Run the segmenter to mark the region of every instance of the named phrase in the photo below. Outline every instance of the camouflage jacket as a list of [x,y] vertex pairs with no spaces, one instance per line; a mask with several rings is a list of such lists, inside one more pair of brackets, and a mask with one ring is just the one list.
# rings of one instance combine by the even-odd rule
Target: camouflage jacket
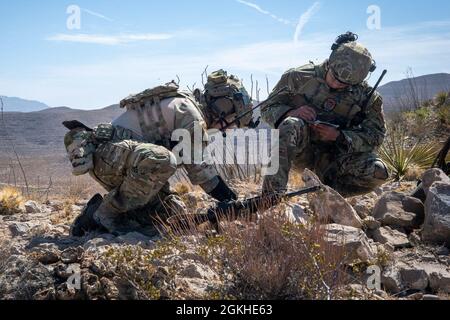
[[272,93],[262,107],[262,116],[265,121],[275,128],[279,126],[289,111],[307,104],[315,109],[319,120],[339,125],[343,139],[339,139],[336,143],[339,148],[345,152],[373,152],[383,143],[386,133],[382,98],[376,91],[366,107],[362,110],[367,101],[369,94],[372,89],[366,82],[343,90],[333,90],[329,88],[325,81],[327,69],[327,61],[320,65],[309,64],[298,68],[289,70],[284,74]]
[[[170,150],[179,143],[172,141],[172,133],[178,129],[185,129],[191,134],[191,147],[192,153],[197,152],[203,152],[194,141],[194,133],[197,126],[203,133],[204,140],[207,140],[207,126],[199,105],[195,98],[187,93],[179,92],[176,92],[159,97],[162,99],[150,99],[146,98],[134,101],[128,97],[128,103],[122,104],[126,111],[123,115],[113,121],[113,125],[117,124],[121,127],[128,129],[143,137],[143,141],[163,146]],[[215,167],[204,163],[200,164],[193,164],[182,164],[187,172],[189,178],[194,185],[199,185],[207,192],[211,192],[217,185],[218,181],[218,173]],[[204,148],[206,143],[200,146]]]

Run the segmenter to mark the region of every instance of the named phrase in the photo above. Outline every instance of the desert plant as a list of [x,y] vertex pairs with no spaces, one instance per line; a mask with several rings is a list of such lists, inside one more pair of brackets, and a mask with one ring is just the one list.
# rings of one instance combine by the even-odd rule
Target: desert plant
[[12,215],[20,211],[20,206],[24,201],[21,192],[15,188],[9,187],[4,187],[0,192],[0,215]]
[[411,142],[403,129],[392,129],[384,144],[380,149],[380,155],[383,160],[388,166],[396,180],[401,180],[408,172],[412,167],[414,170],[421,169],[426,169],[431,167],[437,155],[438,151],[436,148],[435,143],[430,142],[428,143],[422,143],[421,141]]
[[445,105],[447,106],[443,106],[437,109],[437,114],[438,118],[441,123],[442,124],[448,126],[450,125],[450,105]]
[[215,248],[211,250],[212,256],[208,261],[220,261],[224,274],[232,276],[231,286],[227,290],[224,296],[230,296],[239,299],[319,299],[324,300],[337,298],[344,280],[343,272],[344,254],[325,243],[322,230],[316,225],[307,227],[289,222],[285,215],[280,214],[280,207],[271,211],[262,217],[257,224],[249,224],[245,225],[233,223],[224,225],[222,236],[215,244]]
[[437,108],[439,108],[446,105],[450,102],[450,92],[441,92],[437,94],[434,100],[434,103]]

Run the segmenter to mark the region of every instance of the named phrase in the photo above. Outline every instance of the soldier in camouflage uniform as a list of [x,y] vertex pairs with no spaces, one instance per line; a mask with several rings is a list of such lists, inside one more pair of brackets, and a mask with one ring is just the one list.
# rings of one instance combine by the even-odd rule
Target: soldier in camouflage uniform
[[[81,124],[68,126],[71,131],[65,136],[65,143],[73,168],[73,174],[78,175],[88,173],[109,192],[101,203],[97,201],[96,210],[85,210],[84,214],[77,221],[73,229],[79,235],[92,224],[92,219],[85,216],[90,214],[97,224],[111,232],[119,233],[123,230],[125,213],[132,212],[143,214],[143,207],[157,209],[167,208],[173,214],[185,209],[183,202],[171,192],[168,181],[180,165],[171,150],[178,143],[171,141],[173,131],[179,129],[188,129],[192,139],[192,151],[196,153],[194,142],[195,125],[203,131],[203,136],[207,137],[206,130],[210,128],[222,128],[225,121],[233,120],[236,116],[251,110],[251,100],[241,82],[234,76],[228,76],[225,71],[220,70],[209,75],[204,92],[197,90],[194,95],[179,90],[178,85],[173,83],[147,90],[137,95],[128,97],[121,102],[121,107],[127,110],[111,124],[102,124],[92,130]],[[192,183],[201,186],[204,191],[219,201],[236,200],[236,194],[227,186],[214,167],[205,163],[197,164],[183,164]],[[243,127],[248,125],[253,118],[250,112],[246,117],[239,121],[238,126]],[[159,210],[158,215],[164,214]]]
[[262,112],[263,119],[275,128],[280,129],[280,169],[276,175],[265,177],[263,192],[286,190],[289,174],[292,166],[300,169],[309,168],[315,171],[324,183],[334,188],[345,196],[352,196],[369,192],[384,183],[388,178],[387,167],[376,154],[377,148],[383,143],[386,132],[382,98],[376,91],[368,102],[371,89],[365,80],[369,73],[374,71],[376,67],[371,55],[365,47],[356,41],[358,37],[350,32],[339,37],[333,46],[330,58],[320,65],[309,64],[286,72],[263,107]]

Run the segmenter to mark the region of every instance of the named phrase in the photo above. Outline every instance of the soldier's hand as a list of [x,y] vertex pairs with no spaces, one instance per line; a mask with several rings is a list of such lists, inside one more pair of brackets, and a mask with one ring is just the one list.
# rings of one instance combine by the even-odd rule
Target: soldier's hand
[[315,111],[312,107],[308,106],[303,106],[299,108],[291,111],[291,112],[288,113],[288,116],[302,119],[308,121],[315,121],[317,116],[316,112]]
[[337,140],[341,133],[339,130],[333,127],[321,124],[317,125],[315,125],[311,126],[312,130],[316,133],[321,141],[329,142],[333,142]]

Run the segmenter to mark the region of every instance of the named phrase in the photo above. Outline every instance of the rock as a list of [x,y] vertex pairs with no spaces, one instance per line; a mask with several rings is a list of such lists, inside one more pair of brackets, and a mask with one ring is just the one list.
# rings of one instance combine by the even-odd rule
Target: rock
[[30,201],[32,200],[25,202],[24,206],[25,208],[25,212],[28,213],[39,213],[40,211],[40,209],[38,205],[35,201]]
[[74,247],[64,250],[61,254],[61,261],[66,264],[70,264],[75,263],[80,261],[84,252],[84,250],[82,247],[72,248]]
[[92,274],[88,272],[86,272],[81,275],[81,285],[83,292],[89,300],[97,300],[101,298],[102,298],[103,294],[102,285],[97,275]]
[[400,293],[402,290],[402,282],[399,271],[396,267],[397,266],[389,266],[383,270],[381,278],[381,282],[385,289],[387,291],[391,293],[396,294]]
[[60,261],[60,254],[61,254],[59,250],[55,245],[47,244],[41,244],[31,250],[32,255],[36,260],[45,265],[48,265],[53,264],[59,261]]
[[45,289],[51,289],[54,285],[53,275],[51,271],[37,261],[30,260],[23,256],[12,255],[2,262],[2,272],[0,272],[0,300],[29,300],[36,298],[35,295]]
[[30,231],[30,227],[27,223],[15,222],[11,224],[8,227],[13,237],[21,237],[25,235]]
[[408,237],[408,239],[410,243],[412,246],[416,246],[420,245],[422,241],[421,238],[420,234],[416,231],[413,231]]
[[49,206],[52,212],[62,211],[64,208],[64,202],[62,201],[54,200],[50,200],[46,202],[46,205]]
[[381,223],[374,218],[369,216],[363,220],[363,222],[364,226],[369,230],[376,230],[380,228],[381,227]]
[[342,225],[330,224],[321,227],[325,230],[325,241],[339,250],[344,250],[349,263],[352,263],[356,261],[368,262],[374,259],[376,255],[365,233],[361,230],[357,228]]
[[209,267],[197,263],[193,263],[188,265],[178,274],[180,277],[187,278],[195,278],[214,281],[215,280],[217,280],[217,276]]
[[361,219],[366,219],[366,218],[371,216],[375,203],[375,199],[378,198],[377,194],[374,192],[371,193],[366,195],[354,197],[349,200],[349,202],[353,207]]
[[291,207],[288,207],[285,212],[288,220],[289,222],[294,223],[306,225],[309,221],[310,217],[300,205],[295,204]]
[[319,178],[311,171],[305,168],[303,179],[307,187],[322,185],[323,190],[307,196],[312,210],[322,222],[327,223],[333,222],[337,224],[358,228],[362,228],[363,224],[361,219],[351,205],[336,191],[329,187],[322,184]]
[[416,300],[416,301],[424,299],[423,298],[423,293],[418,292],[408,296],[407,299],[410,300]]
[[423,188],[426,195],[428,195],[430,187],[436,182],[442,182],[446,184],[450,184],[450,179],[441,169],[435,168],[433,169],[428,170],[423,174],[422,179],[422,188]]
[[403,248],[411,246],[409,241],[407,235],[397,230],[386,227],[382,227],[371,232],[372,238],[376,241],[382,244],[388,243],[397,248]]
[[105,296],[107,300],[119,300],[120,298],[120,293],[113,281],[107,278],[101,278],[100,281]]
[[422,202],[417,199],[398,192],[387,192],[380,199],[375,206],[373,216],[384,225],[404,228],[411,230],[419,228],[423,221],[424,213],[424,206]]
[[436,301],[441,300],[438,296],[434,295],[426,294],[425,296],[424,294],[422,300],[427,301]]
[[403,286],[407,288],[408,289],[424,291],[428,286],[429,285],[428,276],[424,269],[407,268],[403,268],[401,269],[400,270],[400,274]]
[[154,244],[153,238],[148,237],[138,232],[132,232],[125,235],[120,236],[116,238],[115,242],[120,243],[131,245],[139,245],[146,248],[147,249],[154,247],[155,243]]
[[450,267],[445,267],[441,265],[429,265],[424,268],[428,276],[429,280],[430,287],[434,293],[442,292],[450,294]]
[[424,241],[439,244],[445,244],[450,247],[450,183],[436,182],[430,187],[425,205],[425,222],[423,228],[422,237]]

